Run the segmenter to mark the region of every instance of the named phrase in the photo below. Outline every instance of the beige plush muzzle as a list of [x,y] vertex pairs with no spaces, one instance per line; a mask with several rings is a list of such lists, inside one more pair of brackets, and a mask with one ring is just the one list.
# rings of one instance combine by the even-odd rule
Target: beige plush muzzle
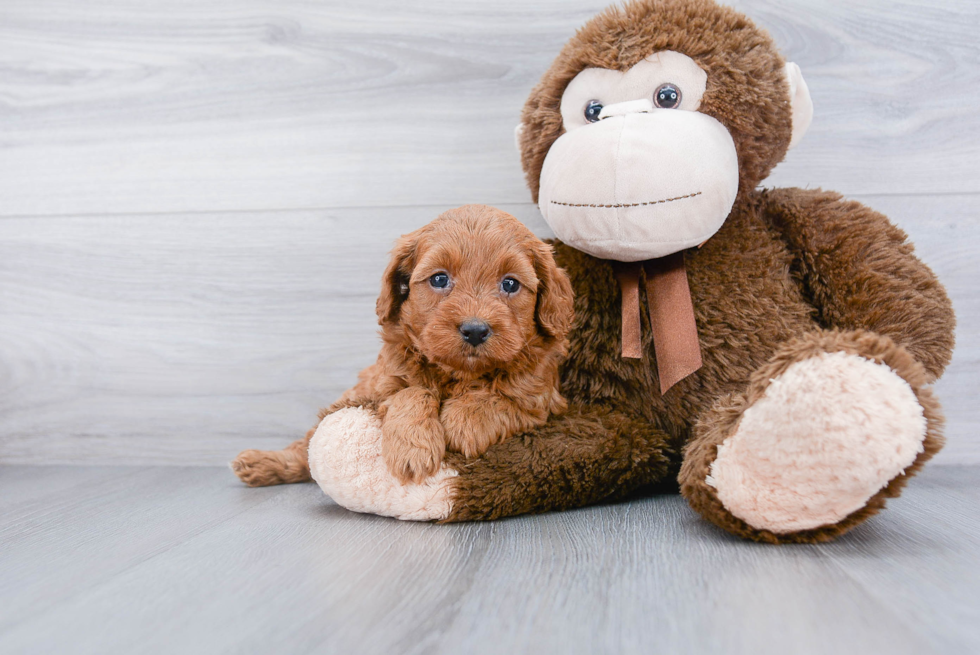
[[539,208],[558,238],[569,245],[597,257],[630,262],[662,257],[700,244],[715,234],[729,215],[738,191],[738,164],[734,141],[721,123],[709,116],[693,111],[654,108],[650,101],[631,101],[605,106],[599,121],[564,133],[552,146],[543,164],[539,197]]

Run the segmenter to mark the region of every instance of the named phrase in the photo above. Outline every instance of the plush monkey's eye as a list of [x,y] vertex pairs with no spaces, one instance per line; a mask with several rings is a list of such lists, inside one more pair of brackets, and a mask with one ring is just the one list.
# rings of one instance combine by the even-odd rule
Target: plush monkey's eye
[[508,277],[503,279],[500,285],[501,290],[506,294],[513,294],[517,292],[520,288],[520,282],[512,277]]
[[448,274],[444,273],[436,273],[429,278],[429,282],[431,287],[438,289],[444,289],[448,287],[449,283],[449,278]]
[[597,122],[599,119],[599,115],[603,108],[603,105],[597,100],[590,100],[587,104],[584,113],[585,117],[588,122]]
[[658,108],[671,109],[678,107],[681,101],[681,92],[679,88],[669,82],[660,86],[656,91],[654,95],[654,103]]

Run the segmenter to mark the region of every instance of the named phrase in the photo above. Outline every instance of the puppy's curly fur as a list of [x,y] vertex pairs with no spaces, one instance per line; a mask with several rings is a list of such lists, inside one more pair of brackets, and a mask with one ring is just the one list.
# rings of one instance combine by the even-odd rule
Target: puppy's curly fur
[[[539,240],[513,216],[487,206],[469,205],[445,212],[428,225],[398,240],[385,273],[377,307],[383,346],[376,363],[360,373],[358,383],[332,405],[320,412],[320,418],[349,405],[375,406],[382,421],[382,454],[392,474],[404,482],[419,481],[436,472],[447,449],[472,458],[511,436],[544,424],[550,414],[564,413],[567,404],[558,389],[558,368],[567,351],[567,335],[573,319],[573,294],[567,274],[556,266],[550,246]],[[314,430],[282,451],[243,451],[231,466],[242,480],[253,487],[310,480],[306,451]]]

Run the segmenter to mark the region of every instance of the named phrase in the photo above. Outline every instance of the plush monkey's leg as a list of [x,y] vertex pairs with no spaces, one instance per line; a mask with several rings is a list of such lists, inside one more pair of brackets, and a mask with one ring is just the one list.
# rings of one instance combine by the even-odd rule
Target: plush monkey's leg
[[404,484],[393,476],[382,454],[382,423],[372,408],[355,406],[345,408],[328,415],[322,420],[310,442],[308,453],[309,467],[313,478],[336,503],[352,511],[389,516],[405,520],[438,520],[448,516],[450,509],[449,497],[452,480],[457,473],[443,462],[435,474],[418,483],[412,482]]
[[419,484],[402,485],[390,474],[382,458],[380,420],[366,408],[347,408],[325,418],[310,443],[309,460],[314,479],[339,504],[351,510],[414,520],[468,521],[493,519],[517,514],[570,508],[623,497],[641,487],[671,479],[670,453],[674,451],[666,436],[648,424],[608,409],[572,407],[563,416],[553,418],[543,427],[491,447],[482,457],[471,459],[450,453],[439,472]]
[[453,482],[453,505],[446,521],[488,520],[519,514],[569,509],[599,502],[624,498],[640,488],[669,481],[678,451],[666,435],[646,422],[615,411],[594,407],[573,405],[564,415],[551,418],[545,426],[492,447],[483,457],[468,460],[455,454],[448,462],[460,472]]
[[785,345],[774,357],[754,374],[743,392],[721,398],[699,421],[684,456],[680,477],[682,493],[697,512],[729,532],[751,539],[774,543],[827,541],[843,533],[883,508],[886,498],[898,496],[903,485],[942,445],[940,408],[926,385],[931,376],[907,351],[886,337],[861,331],[812,333]]

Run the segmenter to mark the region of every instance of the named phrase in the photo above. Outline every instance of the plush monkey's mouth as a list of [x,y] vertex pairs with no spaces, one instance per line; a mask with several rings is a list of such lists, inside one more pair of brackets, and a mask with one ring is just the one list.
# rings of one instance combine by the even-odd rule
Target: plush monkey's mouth
[[562,202],[551,200],[550,204],[569,207],[609,208],[626,208],[662,204],[695,197],[701,195],[701,191],[676,197],[652,201],[633,203],[603,204],[575,203]]

